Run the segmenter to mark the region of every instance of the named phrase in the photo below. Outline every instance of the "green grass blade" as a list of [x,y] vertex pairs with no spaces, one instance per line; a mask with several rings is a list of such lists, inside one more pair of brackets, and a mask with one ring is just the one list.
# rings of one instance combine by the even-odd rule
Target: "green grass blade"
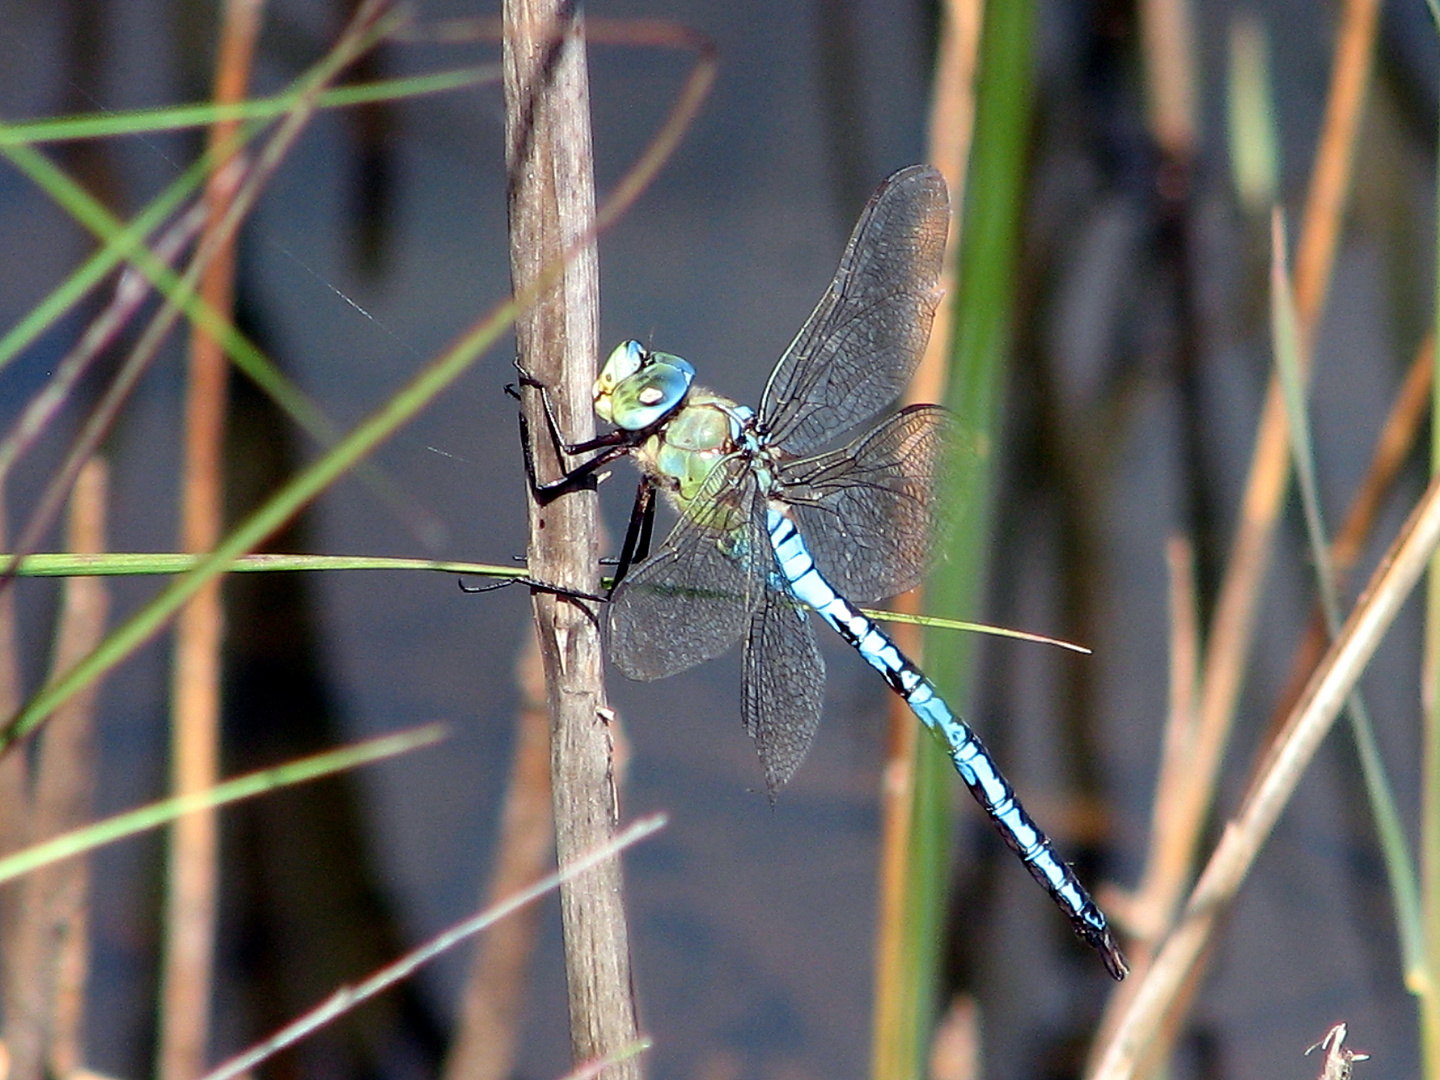
[[1253,15],[1242,13],[1232,19],[1230,34],[1230,77],[1227,84],[1227,131],[1233,183],[1241,203],[1247,212],[1259,215],[1275,203],[1280,167],[1279,141],[1276,127],[1268,60],[1268,41],[1262,22]]
[[434,744],[447,736],[444,724],[430,724],[418,728],[336,749],[242,776],[205,791],[173,797],[95,823],[32,846],[0,860],[0,882],[8,881],[41,867],[166,824],[186,814],[214,808],[283,787],[302,783]]
[[[42,143],[176,131],[210,126],[227,121],[268,121],[295,109],[302,96],[298,90],[289,90],[278,95],[230,104],[205,103],[17,122],[0,127],[0,147],[37,145]],[[317,96],[318,108],[334,108],[398,100],[498,82],[501,76],[498,63],[439,72],[429,75],[392,79],[332,88]]]
[[[990,519],[992,464],[986,450],[998,443],[999,409],[1006,374],[1032,103],[1035,6],[1032,0],[986,5],[980,46],[975,124],[959,249],[948,401],[962,431],[975,433],[981,452],[975,466],[954,470],[958,485],[939,496],[967,509],[971,529],[957,537],[926,586],[925,603],[929,610],[966,614],[977,608],[985,572],[984,546]],[[946,751],[934,740],[921,738],[915,778],[915,803],[903,949],[910,972],[911,996],[902,1009],[901,1032],[888,1042],[894,1055],[875,1062],[876,1080],[905,1080],[924,1075],[934,1017],[949,876],[950,826],[955,776]],[[925,642],[926,669],[953,706],[964,702],[972,654],[972,644],[960,636],[931,634]]]
[[[1332,559],[1318,493],[1313,445],[1301,365],[1301,349],[1297,314],[1287,265],[1284,223],[1277,211],[1274,221],[1271,287],[1271,320],[1275,360],[1290,429],[1296,477],[1327,632],[1332,641],[1339,633],[1343,620]],[[1362,766],[1362,774],[1381,845],[1391,891],[1407,984],[1416,986],[1423,969],[1423,928],[1416,870],[1408,848],[1407,837],[1362,695],[1356,690],[1348,699],[1346,711]]]
[[[384,557],[293,554],[250,554],[235,558],[223,572],[336,571],[341,570],[427,571],[497,578],[516,578],[526,573],[523,563],[507,566],[466,562]],[[16,572],[18,576],[39,578],[85,576],[167,576],[187,573],[195,569],[206,556],[201,554],[171,553],[105,553],[101,554],[39,553],[26,556]],[[0,563],[10,557],[0,552]]]
[[253,550],[338,477],[345,473],[461,375],[513,321],[516,305],[513,299],[500,305],[343,439],[334,448],[293,478],[236,528],[195,566],[122,624],[88,656],[40,690],[0,732],[0,753],[28,734],[66,699],[133,653],[163,627],[180,606],[207,581],[224,571],[237,557]]

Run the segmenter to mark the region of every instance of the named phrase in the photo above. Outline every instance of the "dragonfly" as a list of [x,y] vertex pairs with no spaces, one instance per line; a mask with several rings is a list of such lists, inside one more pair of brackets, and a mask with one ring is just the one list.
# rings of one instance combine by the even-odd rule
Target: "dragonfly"
[[[592,388],[595,413],[614,430],[582,442],[565,441],[545,389],[522,372],[522,380],[540,388],[551,437],[569,458],[594,453],[553,482],[537,482],[528,429],[521,428],[531,486],[542,499],[573,487],[619,457],[631,456],[643,474],[608,598],[607,643],[610,661],[631,679],[652,680],[674,675],[742,644],[742,716],[761,759],[771,799],[803,761],[820,721],[826,679],[812,624],[818,619],[840,634],[942,741],[958,774],[1004,839],[1118,981],[1128,969],[1105,916],[1029,814],[974,731],[945,702],[931,681],[858,606],[909,591],[931,566],[940,519],[936,489],[954,435],[949,413],[937,405],[913,405],[892,412],[924,349],[941,292],[938,283],[949,221],[949,197],[943,177],[931,167],[911,166],[889,177],[868,201],[827,290],[770,375],[756,410],[696,385],[690,362],[627,340],[612,351]],[[656,490],[674,505],[680,519],[663,543],[651,553]]]

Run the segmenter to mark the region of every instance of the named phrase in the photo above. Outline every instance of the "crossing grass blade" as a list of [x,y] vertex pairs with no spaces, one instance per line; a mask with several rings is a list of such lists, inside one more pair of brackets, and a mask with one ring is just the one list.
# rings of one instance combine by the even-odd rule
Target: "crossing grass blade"
[[[1329,535],[1323,520],[1300,354],[1298,323],[1287,262],[1284,221],[1277,209],[1273,220],[1271,294],[1272,330],[1276,369],[1284,396],[1294,458],[1296,477],[1324,621],[1332,641],[1339,633],[1343,619]],[[1423,984],[1423,939],[1418,881],[1402,820],[1361,691],[1357,688],[1350,696],[1345,709],[1361,765],[1361,771],[1380,842],[1390,886],[1407,985],[1415,987]]]
[[165,825],[181,816],[330,775],[436,743],[447,735],[444,725],[431,724],[407,731],[336,749],[235,778],[203,792],[170,798],[100,821],[0,859],[0,882],[8,881],[52,863],[84,853],[113,842]]

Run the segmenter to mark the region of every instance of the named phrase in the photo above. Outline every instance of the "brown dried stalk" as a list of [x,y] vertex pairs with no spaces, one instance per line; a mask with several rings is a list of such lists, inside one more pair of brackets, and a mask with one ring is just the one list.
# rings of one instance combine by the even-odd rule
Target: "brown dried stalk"
[[[593,181],[582,23],[570,6],[550,0],[507,0],[504,6],[504,57],[512,276],[515,294],[526,294],[563,258],[563,272],[516,319],[516,333],[520,362],[554,393],[560,421],[571,439],[585,439],[593,429],[588,400],[598,336],[598,313]],[[557,858],[562,865],[613,836],[618,817],[602,675],[599,631],[593,613],[574,600],[537,590],[532,602],[549,697]],[[620,862],[612,859],[562,887],[561,901],[570,1007],[572,1055],[577,1062],[610,1057],[637,1040]],[[528,564],[533,577],[567,588],[593,594],[599,585],[597,505],[593,485],[541,504],[531,498]],[[635,1080],[641,1074],[637,1057],[605,1069],[608,1080]],[[546,419],[533,390],[526,401],[532,431],[545,431]],[[557,476],[560,464],[551,457],[539,460],[542,478]],[[540,454],[550,455],[549,440],[539,439]]]

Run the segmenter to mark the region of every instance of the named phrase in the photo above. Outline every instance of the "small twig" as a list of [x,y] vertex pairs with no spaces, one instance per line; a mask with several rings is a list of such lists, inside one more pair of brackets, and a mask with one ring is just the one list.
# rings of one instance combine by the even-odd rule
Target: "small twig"
[[[286,1025],[269,1038],[205,1075],[199,1080],[231,1080],[311,1034],[328,1023],[414,973],[419,967],[468,938],[567,882],[613,860],[621,851],[662,828],[665,823],[664,815],[654,815],[639,820],[607,842],[490,909],[447,930],[354,986],[341,988],[314,1009]],[[632,1040],[617,1051],[633,1045],[639,1040]]]

